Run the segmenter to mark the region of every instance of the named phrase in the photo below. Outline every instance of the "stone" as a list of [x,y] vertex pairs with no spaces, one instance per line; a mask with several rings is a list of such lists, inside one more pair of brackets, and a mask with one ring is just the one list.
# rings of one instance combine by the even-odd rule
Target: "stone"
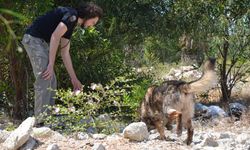
[[85,140],[89,139],[89,134],[81,132],[77,133],[77,139],[80,140]]
[[0,143],[2,143],[7,139],[10,134],[10,132],[5,130],[0,130]]
[[97,140],[103,139],[107,137],[107,135],[103,134],[93,134],[92,137],[94,139],[99,139]]
[[47,148],[46,150],[59,150],[59,149],[58,145],[54,143],[55,144],[50,144]]
[[105,150],[105,148],[102,144],[96,143],[98,144],[94,144],[94,147],[93,145],[92,150]]
[[37,143],[37,141],[32,137],[30,137],[28,141],[19,149],[22,150],[33,150]]
[[148,139],[149,135],[146,124],[143,122],[136,122],[129,124],[123,131],[123,133],[124,137],[130,139],[130,140],[141,141]]
[[231,116],[237,117],[236,118],[238,121],[242,115],[243,114],[247,111],[247,107],[240,103],[230,103],[229,105],[229,109],[228,114]]
[[29,117],[19,125],[19,127],[13,131],[5,141],[3,144],[3,147],[9,150],[15,150],[22,146],[25,142],[26,143],[29,138],[32,131],[32,129],[35,123],[35,118],[33,117]]
[[219,145],[214,136],[210,134],[209,134],[207,135],[206,136],[204,140],[203,146],[214,147],[220,146]]
[[98,120],[103,122],[107,122],[111,120],[111,117],[107,114],[100,114],[102,115],[98,116],[97,120],[98,118]]
[[159,138],[160,134],[158,133],[154,133],[156,134],[150,134],[148,138],[148,140],[154,140]]
[[211,105],[210,107],[209,105],[207,112],[206,113],[206,117],[209,118],[226,117],[227,115],[227,113],[221,108],[220,107],[215,105]]
[[39,128],[33,128],[33,133],[32,131],[31,135],[36,138],[42,137],[43,138],[48,137],[52,135],[54,131],[47,127],[43,127]]
[[227,133],[221,133],[219,137],[221,139],[230,138],[230,135]]

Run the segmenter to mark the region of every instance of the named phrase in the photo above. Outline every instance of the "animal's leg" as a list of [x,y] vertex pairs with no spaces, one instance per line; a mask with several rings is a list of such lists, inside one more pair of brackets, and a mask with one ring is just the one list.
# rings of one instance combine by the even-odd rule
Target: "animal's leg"
[[182,134],[182,113],[179,112],[177,115],[177,131],[176,132],[178,136],[181,136]]
[[177,131],[176,132],[178,136],[181,136],[182,132],[182,113],[173,109],[172,109],[168,111],[168,117],[171,121],[172,120],[176,119],[177,125]]
[[189,145],[192,143],[193,136],[194,130],[192,126],[192,122],[191,119],[188,119],[187,124],[187,135],[186,144]]
[[166,140],[166,137],[164,131],[164,125],[162,120],[159,120],[155,121],[155,126],[160,135],[160,140]]

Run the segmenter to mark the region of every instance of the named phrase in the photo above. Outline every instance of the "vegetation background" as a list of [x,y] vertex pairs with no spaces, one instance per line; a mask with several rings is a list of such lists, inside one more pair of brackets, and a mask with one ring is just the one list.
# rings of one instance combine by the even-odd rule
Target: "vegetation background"
[[[219,1],[209,0],[127,0],[120,1],[115,0],[93,0],[103,8],[105,15],[95,28],[87,29],[83,35],[81,30],[77,29],[72,38],[71,54],[75,70],[80,80],[85,86],[84,92],[76,96],[72,96],[70,80],[59,56],[55,66],[58,82],[58,90],[56,100],[57,106],[53,109],[55,114],[48,117],[48,123],[57,129],[80,130],[88,129],[86,121],[97,118],[100,114],[107,113],[114,119],[110,125],[119,124],[122,120],[129,121],[138,120],[137,110],[146,90],[149,85],[161,83],[161,74],[167,73],[172,66],[183,64],[187,65],[196,64],[200,65],[206,57],[211,56],[216,57],[218,61],[218,74],[220,78],[221,102],[226,103],[232,101],[231,94],[232,89],[238,81],[244,81],[249,72],[250,44],[250,0],[223,0]],[[81,2],[87,2],[78,0],[11,0],[0,0],[0,107],[1,114],[7,115],[14,120],[22,120],[33,114],[34,94],[33,85],[34,79],[31,66],[27,55],[20,42],[27,26],[37,17],[54,8],[61,6],[75,7]],[[100,131],[109,132],[103,127],[102,123],[98,124]],[[98,120],[92,122],[97,125]],[[83,122],[80,126],[79,121]]]

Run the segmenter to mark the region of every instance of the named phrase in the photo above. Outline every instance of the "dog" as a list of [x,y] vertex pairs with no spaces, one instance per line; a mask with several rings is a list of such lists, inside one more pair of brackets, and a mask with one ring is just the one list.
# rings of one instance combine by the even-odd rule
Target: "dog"
[[148,88],[144,98],[141,102],[139,112],[140,110],[140,117],[141,121],[145,122],[149,130],[155,128],[156,128],[160,135],[160,140],[167,140],[167,139],[164,133],[164,127],[167,127],[169,130],[172,126],[172,122],[175,121],[177,125],[176,130],[178,136],[181,136],[183,125],[187,130],[187,135],[186,144],[189,145],[192,143],[193,135],[194,130],[192,126],[192,119],[194,115],[194,95],[199,93],[204,92],[209,89],[216,84],[217,78],[215,70],[215,58],[210,58],[203,64],[203,75],[198,80],[189,82],[175,80],[165,81],[161,85],[157,86],[152,86]]

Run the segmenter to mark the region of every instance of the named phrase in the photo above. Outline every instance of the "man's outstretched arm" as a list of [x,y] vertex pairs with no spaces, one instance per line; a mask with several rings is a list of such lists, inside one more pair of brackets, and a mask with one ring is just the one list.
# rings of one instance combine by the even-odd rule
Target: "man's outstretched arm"
[[69,40],[65,38],[61,38],[61,48],[62,46],[61,53],[62,59],[67,71],[68,72],[71,79],[71,81],[73,85],[74,90],[80,90],[82,89],[82,85],[80,81],[78,79],[73,68],[71,57],[69,52],[70,46],[70,42]]

